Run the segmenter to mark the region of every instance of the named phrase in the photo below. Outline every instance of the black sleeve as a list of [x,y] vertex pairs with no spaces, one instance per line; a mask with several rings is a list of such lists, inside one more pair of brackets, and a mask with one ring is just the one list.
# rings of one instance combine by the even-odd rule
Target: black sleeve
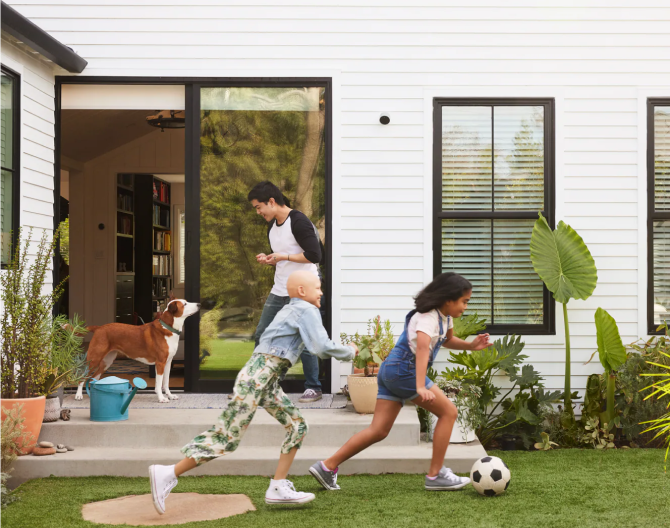
[[312,223],[306,215],[299,211],[293,210],[289,213],[291,218],[291,227],[292,233],[297,242],[303,250],[305,256],[309,261],[318,265],[322,257],[321,246],[317,229]]

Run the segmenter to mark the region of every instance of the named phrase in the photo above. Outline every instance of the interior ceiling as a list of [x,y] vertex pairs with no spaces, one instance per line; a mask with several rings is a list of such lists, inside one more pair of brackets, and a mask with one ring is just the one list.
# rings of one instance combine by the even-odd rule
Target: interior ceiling
[[[62,110],[61,115],[61,154],[66,157],[81,162],[87,162],[127,143],[158,130],[150,125],[145,121],[147,116],[156,114],[156,109],[150,110]],[[164,133],[171,133],[167,129]]]

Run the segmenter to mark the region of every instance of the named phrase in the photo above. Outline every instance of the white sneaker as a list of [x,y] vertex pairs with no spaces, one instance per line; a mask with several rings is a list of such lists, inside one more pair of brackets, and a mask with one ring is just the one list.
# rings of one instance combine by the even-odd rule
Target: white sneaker
[[311,493],[297,492],[292,482],[288,480],[271,480],[270,486],[266,492],[265,501],[268,504],[304,504],[312,501],[315,497],[315,495]]
[[175,475],[173,466],[152,465],[149,469],[151,488],[154,506],[157,512],[161,515],[165,513],[165,501],[173,488],[177,485],[178,481]]

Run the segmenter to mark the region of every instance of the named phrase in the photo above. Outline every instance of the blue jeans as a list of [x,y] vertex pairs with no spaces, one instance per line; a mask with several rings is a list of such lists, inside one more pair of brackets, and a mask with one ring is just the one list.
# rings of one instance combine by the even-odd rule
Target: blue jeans
[[[273,294],[269,294],[264,306],[257,328],[254,335],[255,339],[255,346],[258,346],[262,334],[274,319],[277,313],[286,305],[290,302],[290,297],[277,296]],[[319,378],[319,358],[305,350],[300,356],[303,366],[303,370],[305,377],[305,389],[312,389],[316,391],[321,391],[322,387]],[[323,317],[323,311],[321,310],[322,319]]]

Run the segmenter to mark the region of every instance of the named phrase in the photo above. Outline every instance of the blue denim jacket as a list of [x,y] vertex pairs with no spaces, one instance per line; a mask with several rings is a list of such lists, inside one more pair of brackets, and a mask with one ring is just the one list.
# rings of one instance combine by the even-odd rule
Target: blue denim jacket
[[356,353],[352,347],[339,345],[330,340],[322,323],[319,308],[299,298],[292,298],[289,304],[283,307],[277,314],[272,322],[263,333],[254,352],[256,353],[272,355],[287,359],[293,365],[305,349],[322,359],[333,357],[341,361],[352,361]]

